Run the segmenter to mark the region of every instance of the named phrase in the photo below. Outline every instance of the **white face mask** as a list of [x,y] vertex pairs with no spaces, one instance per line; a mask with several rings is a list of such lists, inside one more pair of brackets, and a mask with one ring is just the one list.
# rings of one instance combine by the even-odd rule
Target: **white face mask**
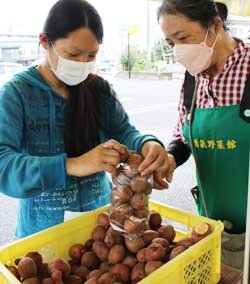
[[176,61],[183,65],[191,75],[195,76],[208,68],[211,64],[212,57],[215,45],[217,41],[218,35],[217,35],[214,43],[212,47],[209,47],[206,43],[208,34],[208,30],[207,32],[204,41],[198,44],[176,44],[173,49],[173,53]]
[[94,72],[95,68],[95,61],[87,62],[80,62],[67,59],[64,58],[59,55],[56,50],[52,43],[52,46],[55,52],[58,57],[58,61],[56,69],[52,64],[50,58],[49,54],[48,56],[48,60],[51,67],[51,69],[59,80],[63,81],[66,85],[73,86],[77,85],[86,80],[89,74]]

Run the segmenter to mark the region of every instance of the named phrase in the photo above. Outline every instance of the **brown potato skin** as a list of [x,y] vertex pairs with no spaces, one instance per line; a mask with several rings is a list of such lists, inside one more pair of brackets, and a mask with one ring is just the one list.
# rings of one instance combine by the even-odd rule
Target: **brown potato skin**
[[150,261],[146,263],[145,267],[145,271],[146,275],[148,275],[156,270],[163,265],[163,262],[159,261]]
[[165,225],[161,226],[158,230],[159,234],[159,236],[168,240],[169,244],[170,244],[174,241],[176,234],[175,230],[174,230],[173,226],[169,225]]
[[17,268],[18,272],[18,273],[21,277],[21,278],[25,280],[25,279],[35,277],[37,276],[38,270],[35,261],[31,258],[29,257],[25,257],[20,260],[20,261]]
[[108,262],[112,264],[116,264],[123,261],[126,255],[126,251],[124,246],[118,244],[111,247],[111,248],[108,255]]
[[144,263],[138,263],[138,265],[137,263],[133,269],[132,268],[131,276],[131,280],[133,283],[137,283],[138,282],[144,278],[146,277],[145,271],[145,267]]
[[172,250],[170,254],[169,259],[170,260],[174,258],[186,250],[187,249],[183,246],[178,246],[176,247]]
[[149,225],[152,230],[158,230],[160,227],[162,222],[162,218],[160,214],[158,212],[152,211],[151,211],[149,215],[149,219],[148,221]]

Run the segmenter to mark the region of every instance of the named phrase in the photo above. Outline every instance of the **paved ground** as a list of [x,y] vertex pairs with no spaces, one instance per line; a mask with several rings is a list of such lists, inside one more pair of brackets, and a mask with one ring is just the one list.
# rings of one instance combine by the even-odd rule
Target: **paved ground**
[[[114,85],[119,97],[130,116],[131,120],[141,132],[154,134],[160,138],[166,145],[170,139],[172,130],[177,120],[177,107],[181,80],[168,81],[148,80],[132,80],[118,79]],[[158,200],[167,204],[179,207],[185,210],[195,212],[195,205],[189,190],[195,184],[194,169],[194,165],[191,158],[186,164],[176,170],[174,179],[169,190],[163,191],[154,191],[151,198]],[[4,196],[0,193],[0,246],[14,240],[13,233],[16,221],[17,200]]]

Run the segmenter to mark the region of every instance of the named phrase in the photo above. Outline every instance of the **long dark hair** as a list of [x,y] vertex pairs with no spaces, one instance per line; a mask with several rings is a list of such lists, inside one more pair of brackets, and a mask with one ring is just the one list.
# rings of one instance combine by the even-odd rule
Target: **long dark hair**
[[[88,151],[100,143],[99,138],[98,131],[102,124],[102,110],[99,96],[100,92],[105,92],[106,90],[102,88],[103,84],[99,84],[102,79],[99,76],[89,75],[88,79],[82,83],[76,86],[69,87],[69,105],[66,116],[65,137],[65,150],[69,157],[73,157],[78,156]],[[46,33],[50,44],[61,38],[65,38],[73,31],[83,27],[88,27],[96,37],[99,44],[101,44],[103,39],[103,28],[102,21],[96,9],[91,4],[84,0],[59,0],[51,9],[46,20],[43,31]]]

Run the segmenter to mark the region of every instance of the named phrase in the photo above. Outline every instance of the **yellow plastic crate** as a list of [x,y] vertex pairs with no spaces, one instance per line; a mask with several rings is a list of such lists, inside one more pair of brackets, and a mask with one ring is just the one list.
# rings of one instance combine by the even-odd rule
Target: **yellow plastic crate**
[[[140,284],[200,284],[217,283],[220,279],[221,233],[223,229],[223,225],[220,221],[216,221],[188,213],[175,208],[169,207],[159,203],[154,202],[150,202],[150,209],[158,212],[163,216],[170,220],[184,225],[184,229],[177,231],[176,240],[190,235],[190,229],[196,224],[203,221],[210,223],[212,227],[212,233],[207,237],[190,248],[180,255],[151,274],[140,282]],[[37,251],[42,254],[45,262],[49,262],[53,257],[59,256],[69,260],[68,250],[71,245],[78,242],[82,243],[90,238],[92,229],[96,226],[98,213],[106,211],[110,208],[107,206],[92,211],[74,219],[48,229],[17,241],[0,249],[0,284],[21,284],[6,268],[4,264],[12,264],[15,258],[23,256],[30,251]]]

